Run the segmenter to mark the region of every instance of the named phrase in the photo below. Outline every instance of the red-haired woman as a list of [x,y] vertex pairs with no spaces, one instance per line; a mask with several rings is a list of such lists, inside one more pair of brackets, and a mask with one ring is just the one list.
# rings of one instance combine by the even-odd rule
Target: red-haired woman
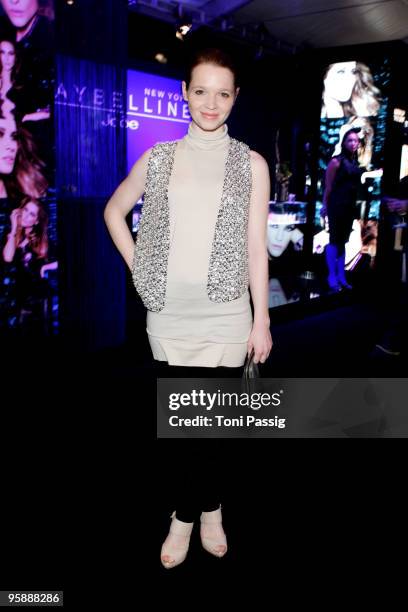
[[[192,59],[182,85],[183,95],[192,119],[186,136],[182,140],[158,144],[144,153],[110,199],[105,210],[105,220],[113,240],[132,273],[135,286],[147,309],[147,332],[159,375],[200,376],[241,376],[246,356],[253,352],[255,363],[266,361],[272,346],[268,306],[268,261],[266,234],[270,192],[268,165],[263,157],[229,136],[226,123],[239,93],[236,67],[227,54],[217,48],[199,51]],[[168,569],[184,561],[194,520],[200,516],[202,545],[213,555],[220,557],[228,550],[222,526],[217,479],[222,468],[219,457],[211,460],[211,454],[200,445],[193,449],[193,456],[173,457],[177,450],[176,444],[171,452],[176,468],[178,482],[183,481],[183,493],[177,503],[169,534],[162,547],[161,562]],[[136,248],[125,219],[143,192],[145,196]],[[251,312],[249,288],[255,313]]]

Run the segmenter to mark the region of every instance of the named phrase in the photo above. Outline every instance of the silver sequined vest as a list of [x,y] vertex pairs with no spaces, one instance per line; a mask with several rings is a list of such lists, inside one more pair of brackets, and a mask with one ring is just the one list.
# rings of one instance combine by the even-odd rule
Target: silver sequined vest
[[[249,206],[252,184],[249,146],[230,137],[221,201],[216,223],[207,279],[207,292],[210,300],[214,302],[227,302],[241,297],[248,288],[248,243],[247,239]],[[170,244],[170,227],[168,197],[168,188],[173,165],[177,141],[159,143],[152,148],[148,163],[144,202],[135,247],[132,270],[133,282],[146,308],[151,311],[158,312],[162,310],[165,304],[168,259]]]

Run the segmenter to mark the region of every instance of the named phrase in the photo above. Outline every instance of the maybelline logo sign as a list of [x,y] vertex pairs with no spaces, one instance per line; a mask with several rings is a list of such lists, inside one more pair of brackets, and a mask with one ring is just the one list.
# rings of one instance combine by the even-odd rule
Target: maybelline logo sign
[[137,131],[139,127],[141,118],[182,123],[189,123],[190,117],[187,104],[183,99],[181,93],[167,88],[160,88],[141,86],[141,82],[135,80],[128,89],[126,97],[122,92],[95,87],[91,88],[82,83],[68,87],[61,81],[57,87],[55,97],[55,103],[62,106],[92,111],[96,113],[105,113],[99,123],[104,127],[121,127]]

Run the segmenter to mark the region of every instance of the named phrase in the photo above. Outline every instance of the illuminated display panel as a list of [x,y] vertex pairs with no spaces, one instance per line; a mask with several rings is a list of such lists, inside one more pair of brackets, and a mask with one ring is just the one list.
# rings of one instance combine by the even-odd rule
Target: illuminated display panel
[[12,3],[1,2],[0,7],[0,256],[0,331],[15,329],[22,334],[50,335],[58,330],[58,263],[56,251],[57,235],[57,211],[55,195],[54,110],[55,51],[54,46],[54,5],[52,0],[44,0],[40,3],[34,2]]
[[313,253],[321,254],[329,240],[328,228],[321,225],[321,211],[326,169],[332,157],[341,154],[341,141],[348,130],[357,127],[360,144],[358,151],[359,165],[373,175],[366,178],[359,191],[356,202],[353,225],[346,249],[346,268],[351,269],[357,264],[363,254],[367,253],[373,258],[376,253],[376,246],[381,197],[382,170],[384,163],[384,149],[388,103],[387,89],[390,78],[388,59],[368,64],[357,59],[334,63],[327,66],[323,78],[318,169],[317,196],[315,218],[315,234],[313,244]]

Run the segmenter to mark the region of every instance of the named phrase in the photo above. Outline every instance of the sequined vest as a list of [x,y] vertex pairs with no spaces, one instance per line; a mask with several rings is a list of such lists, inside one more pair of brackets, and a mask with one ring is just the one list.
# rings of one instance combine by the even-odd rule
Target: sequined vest
[[[220,206],[217,218],[209,264],[207,283],[207,292],[210,300],[214,302],[226,302],[234,300],[242,296],[248,288],[249,279],[248,270],[248,219],[252,180],[249,146],[235,139],[230,138],[226,162],[223,187]],[[176,151],[177,141],[157,143],[152,149],[148,164],[143,208],[135,245],[132,270],[133,282],[146,308],[151,311],[158,312],[162,310],[165,304],[168,259],[170,246],[170,226],[168,196],[168,188]]]

